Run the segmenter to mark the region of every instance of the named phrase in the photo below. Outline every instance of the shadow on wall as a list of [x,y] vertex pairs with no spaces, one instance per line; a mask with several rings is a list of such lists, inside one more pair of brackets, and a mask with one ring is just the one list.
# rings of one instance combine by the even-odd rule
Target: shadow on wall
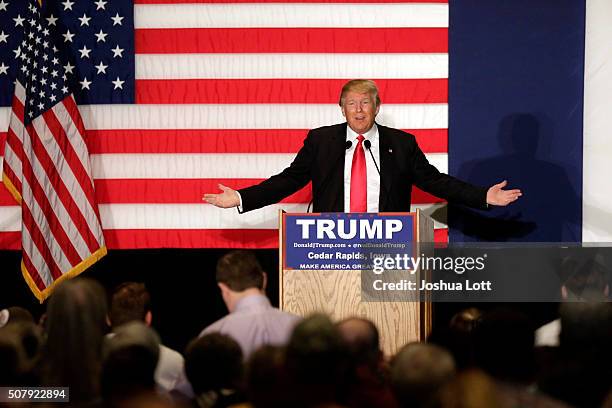
[[469,180],[477,185],[490,186],[507,178],[509,188],[520,188],[524,195],[516,202],[507,207],[496,207],[486,211],[477,211],[452,205],[449,209],[449,228],[458,230],[463,236],[463,241],[491,241],[572,242],[581,240],[579,225],[581,220],[581,198],[572,185],[568,176],[568,171],[577,174],[578,169],[569,168],[567,162],[562,165],[546,160],[551,156],[550,151],[555,141],[552,123],[544,115],[522,114],[515,114],[505,117],[499,124],[498,137],[501,149],[505,154],[481,160],[475,160],[462,165],[457,175],[460,179]]

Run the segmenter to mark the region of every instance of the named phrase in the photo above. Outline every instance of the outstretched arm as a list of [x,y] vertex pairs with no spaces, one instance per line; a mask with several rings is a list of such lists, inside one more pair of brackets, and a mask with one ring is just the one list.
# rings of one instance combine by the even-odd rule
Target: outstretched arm
[[487,204],[492,205],[501,206],[505,206],[517,200],[522,194],[521,189],[503,190],[503,189],[507,184],[507,180],[501,182],[490,187],[487,192],[486,199]]

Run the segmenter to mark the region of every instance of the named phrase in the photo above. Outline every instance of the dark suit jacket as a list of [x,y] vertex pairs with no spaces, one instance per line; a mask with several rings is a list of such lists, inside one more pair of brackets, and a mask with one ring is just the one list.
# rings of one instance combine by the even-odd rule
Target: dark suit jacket
[[[238,191],[242,199],[243,211],[248,211],[276,203],[305,186],[308,182],[312,181],[314,212],[344,212],[344,164],[347,123],[338,124],[310,130],[302,147],[289,167],[259,184]],[[416,185],[423,190],[446,200],[478,208],[486,208],[486,196],[487,188],[478,187],[442,173],[429,163],[417,144],[414,136],[399,130],[378,125],[379,141],[381,183],[379,201],[379,212],[405,212],[410,211],[412,184]]]

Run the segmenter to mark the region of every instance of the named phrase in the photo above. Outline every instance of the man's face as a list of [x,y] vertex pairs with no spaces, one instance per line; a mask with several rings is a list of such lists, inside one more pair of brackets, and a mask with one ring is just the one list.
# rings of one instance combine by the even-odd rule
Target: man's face
[[374,123],[376,115],[378,114],[379,109],[376,105],[375,101],[369,93],[361,93],[353,91],[348,91],[345,96],[344,103],[342,107],[342,113],[352,130],[359,134],[365,133],[371,129]]

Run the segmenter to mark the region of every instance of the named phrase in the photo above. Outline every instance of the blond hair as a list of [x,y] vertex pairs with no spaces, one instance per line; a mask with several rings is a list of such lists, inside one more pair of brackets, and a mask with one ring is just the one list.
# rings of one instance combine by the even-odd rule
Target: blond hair
[[344,103],[345,97],[348,92],[368,93],[373,98],[375,102],[375,106],[378,107],[381,102],[377,86],[375,82],[371,80],[361,79],[356,79],[348,81],[343,87],[340,96],[339,105],[342,107]]

